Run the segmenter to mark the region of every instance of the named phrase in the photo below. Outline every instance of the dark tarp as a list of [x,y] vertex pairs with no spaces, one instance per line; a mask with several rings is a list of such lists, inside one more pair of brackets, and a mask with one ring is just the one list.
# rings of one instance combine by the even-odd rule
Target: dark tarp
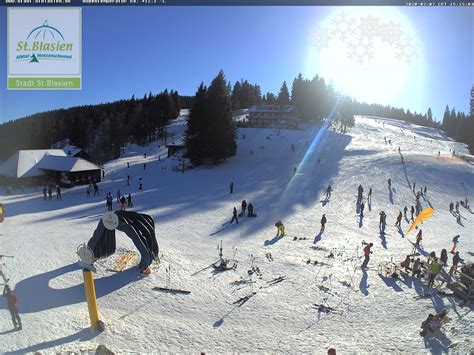
[[[115,211],[114,213],[119,217],[119,223],[117,230],[124,232],[129,236],[140,253],[141,257],[139,265],[140,271],[144,271],[158,255],[159,250],[154,229],[154,222],[151,216],[129,211]],[[96,259],[103,258],[115,254],[116,246],[115,230],[109,230],[105,228],[101,220],[88,243],[88,247],[92,250]]]

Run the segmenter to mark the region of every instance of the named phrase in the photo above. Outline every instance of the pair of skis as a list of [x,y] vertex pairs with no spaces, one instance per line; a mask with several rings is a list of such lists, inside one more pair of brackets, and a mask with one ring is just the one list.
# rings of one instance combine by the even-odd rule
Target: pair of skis
[[[257,293],[256,291],[252,291],[251,293],[238,299],[231,304],[233,305],[237,305],[235,306],[240,307],[250,300],[249,299],[256,295]],[[267,288],[279,283],[285,280],[287,276],[280,276],[278,277],[268,281],[266,286],[261,286],[260,289]]]
[[343,311],[326,305],[316,303],[312,303],[314,304],[311,304],[311,308],[318,310],[318,312],[331,313],[332,313],[343,316]]

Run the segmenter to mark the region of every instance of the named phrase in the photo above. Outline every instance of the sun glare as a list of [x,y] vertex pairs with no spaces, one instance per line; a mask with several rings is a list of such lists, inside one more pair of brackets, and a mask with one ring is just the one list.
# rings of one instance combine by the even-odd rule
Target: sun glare
[[328,18],[316,31],[314,40],[317,51],[316,58],[319,65],[319,72],[327,81],[331,82],[338,91],[351,96],[361,101],[385,104],[391,104],[410,83],[413,78],[419,77],[421,62],[421,50],[413,30],[408,22],[398,10],[391,8],[384,9],[364,8],[362,9],[345,9],[331,14]]

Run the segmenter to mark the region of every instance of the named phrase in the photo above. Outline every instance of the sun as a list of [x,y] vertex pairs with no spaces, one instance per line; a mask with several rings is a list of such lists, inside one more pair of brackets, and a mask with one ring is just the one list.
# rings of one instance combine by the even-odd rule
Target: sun
[[421,71],[421,50],[413,30],[407,20],[394,8],[383,9],[377,8],[364,8],[360,9],[347,9],[333,13],[316,32],[315,42],[318,52],[319,71],[324,79],[329,82],[340,92],[363,102],[385,104],[391,104]]

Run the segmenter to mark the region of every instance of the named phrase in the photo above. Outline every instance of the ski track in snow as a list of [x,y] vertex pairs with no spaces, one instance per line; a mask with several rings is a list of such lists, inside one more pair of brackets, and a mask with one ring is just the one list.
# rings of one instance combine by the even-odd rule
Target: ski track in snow
[[[219,166],[204,166],[181,173],[172,172],[172,166],[178,164],[177,158],[167,158],[160,140],[146,147],[130,146],[122,158],[106,163],[106,180],[99,184],[101,195],[87,198],[84,186],[64,190],[62,201],[42,201],[41,190],[0,197],[6,208],[6,220],[0,227],[0,253],[16,257],[1,260],[3,271],[17,295],[24,330],[11,333],[11,321],[4,297],[0,302],[0,352],[15,352],[95,350],[98,344],[104,344],[113,351],[164,352],[324,352],[332,346],[339,352],[413,352],[472,351],[473,319],[472,306],[460,307],[454,298],[437,295],[416,300],[416,296],[423,291],[419,281],[384,279],[373,269],[365,273],[354,268],[362,263],[362,240],[375,243],[369,267],[376,268],[379,262],[390,260],[401,262],[411,251],[415,232],[407,236],[408,223],[402,222],[405,237],[401,236],[394,225],[398,211],[415,203],[415,197],[408,183],[428,187],[428,201],[421,199],[422,207],[434,206],[435,216],[423,225],[423,244],[427,252],[450,248],[453,235],[460,234],[461,257],[472,263],[474,216],[461,206],[462,227],[448,211],[448,203],[467,197],[474,202],[473,165],[436,159],[437,151],[447,158],[451,147],[459,153],[467,152],[465,145],[452,141],[439,131],[393,120],[357,117],[355,126],[345,134],[326,131],[318,142],[313,141],[321,125],[298,131],[242,128],[238,130],[238,154]],[[120,252],[135,251],[133,244],[123,233],[117,231],[117,253],[96,264],[95,282],[100,315],[106,326],[105,332],[98,334],[90,330],[81,273],[75,252],[78,245],[89,240],[105,209],[105,193],[110,190],[115,197],[118,188],[125,194],[132,193],[135,211],[152,215],[156,223],[156,232],[162,258],[160,266],[147,278],[138,278],[136,266],[119,273],[109,272]],[[421,322],[431,313],[450,307],[449,322],[443,327],[444,337],[424,339],[419,334]],[[216,274],[212,268],[201,270],[218,259],[217,245],[222,239],[225,257],[231,258],[235,246],[238,269]],[[239,222],[222,229],[222,224],[231,219],[234,205],[239,210],[242,199],[252,202],[257,218],[239,218]],[[151,291],[154,286],[167,286],[165,268],[171,266],[171,287],[191,291],[191,295],[175,295]],[[355,204],[358,184],[364,187],[365,219],[360,227]],[[381,209],[387,212],[386,249],[378,234],[378,213]],[[176,143],[182,139],[185,118],[181,116],[168,127]],[[254,284],[231,286],[231,282],[250,278],[251,254],[263,277],[251,276]],[[279,218],[285,224],[287,237],[266,246],[276,235],[274,224]],[[344,314],[318,313],[310,304],[326,303]],[[258,292],[239,308],[231,304],[254,291]],[[327,215],[326,231],[318,237],[322,213]],[[278,276],[288,276],[285,280],[269,287],[260,288]],[[322,206],[328,183],[333,189],[331,200]],[[370,186],[373,190],[373,200],[369,210],[366,198]],[[392,204],[387,183],[387,178],[392,178]],[[329,265],[307,265],[309,258]],[[139,176],[144,180],[144,191],[138,191]],[[406,165],[400,163],[398,145],[402,150]],[[235,183],[234,194],[228,193],[231,180]],[[384,144],[384,135],[393,142],[391,146]],[[126,184],[127,175],[131,175],[131,187]],[[274,260],[269,262],[265,254],[270,252]],[[336,258],[326,258],[332,250]],[[308,239],[293,242],[293,237]],[[313,250],[314,245],[328,250]],[[299,168],[293,177],[293,167]]]

